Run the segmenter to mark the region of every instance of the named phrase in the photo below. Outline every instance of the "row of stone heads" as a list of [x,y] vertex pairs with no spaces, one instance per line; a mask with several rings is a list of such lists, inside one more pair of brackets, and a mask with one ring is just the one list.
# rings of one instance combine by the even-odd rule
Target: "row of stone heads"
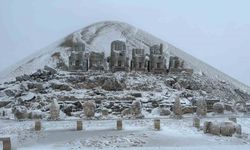
[[[126,51],[127,49],[126,42],[120,40],[116,40],[112,42],[111,41],[111,45],[110,48],[112,52],[114,50],[119,51]],[[163,54],[163,44],[161,43],[160,45],[156,44],[152,46],[150,46],[150,53],[153,54]],[[80,42],[73,44],[72,49],[72,51],[76,51],[80,52],[81,51],[85,51],[85,44],[81,42]],[[135,48],[131,51],[133,51],[133,53],[138,54],[144,54],[144,49],[142,48]]]
[[[132,60],[130,60],[126,53],[126,46],[125,42],[116,40],[111,43],[111,55],[106,58],[104,52],[100,53],[96,52],[92,52],[83,54],[85,48],[84,44],[77,44],[73,48],[72,52],[69,58],[69,70],[80,70],[87,71],[88,69],[97,70],[101,70],[124,71],[129,71],[133,70],[138,71],[142,71],[155,72],[162,73],[167,71],[167,67],[170,71],[176,72],[181,71],[185,71],[184,67],[184,61],[179,58],[180,57],[172,56],[169,59],[169,67],[166,66],[166,59],[163,53],[163,44],[158,45],[154,45],[150,47],[150,55],[146,54],[145,53],[144,49],[132,49]],[[190,72],[187,68],[186,70]],[[109,65],[106,64],[109,63]]]

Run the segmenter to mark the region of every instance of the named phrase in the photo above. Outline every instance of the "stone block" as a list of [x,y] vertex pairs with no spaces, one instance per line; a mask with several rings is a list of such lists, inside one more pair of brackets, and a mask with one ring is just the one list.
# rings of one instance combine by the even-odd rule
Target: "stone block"
[[193,126],[197,128],[200,128],[200,119],[198,117],[194,117],[193,120]]
[[41,129],[41,121],[35,121],[35,131],[40,131]]
[[122,130],[123,126],[122,124],[122,120],[117,120],[117,130]]
[[235,117],[229,117],[228,119],[233,122],[237,123],[237,118]]
[[1,140],[3,144],[3,150],[11,150],[11,141],[9,137],[7,138],[0,138],[0,142]]
[[160,130],[160,119],[155,119],[154,122],[154,127],[156,130]]
[[82,130],[83,130],[83,125],[82,121],[77,121],[77,131]]

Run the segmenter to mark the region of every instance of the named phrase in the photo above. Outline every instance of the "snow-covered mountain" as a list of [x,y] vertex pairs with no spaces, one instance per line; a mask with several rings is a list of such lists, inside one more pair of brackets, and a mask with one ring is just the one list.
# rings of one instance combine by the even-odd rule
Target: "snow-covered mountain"
[[163,43],[164,45],[164,49],[166,54],[177,56],[184,60],[186,66],[193,69],[197,73],[205,75],[210,79],[225,82],[250,94],[250,88],[244,84],[223,73],[209,65],[190,55],[170,44],[142,30],[130,25],[126,23],[113,21],[105,21],[93,24],[71,34],[46,48],[41,50],[26,58],[12,66],[0,73],[0,81],[2,82],[13,79],[17,76],[24,74],[32,73],[39,69],[43,68],[46,65],[53,67],[56,67],[56,64],[61,61],[68,65],[68,59],[70,52],[70,46],[75,42],[81,42],[85,44],[87,51],[91,51],[104,52],[106,57],[110,55],[110,46],[111,42],[118,39],[126,41],[129,53],[132,53],[132,48],[144,48],[146,52],[149,52],[149,47],[153,45]]

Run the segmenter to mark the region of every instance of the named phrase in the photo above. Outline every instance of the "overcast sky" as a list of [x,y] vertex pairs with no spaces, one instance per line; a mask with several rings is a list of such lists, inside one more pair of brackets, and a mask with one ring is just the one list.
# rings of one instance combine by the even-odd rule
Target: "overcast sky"
[[250,0],[0,0],[0,71],[26,56],[56,41],[77,30],[95,22],[107,20],[115,20],[129,23],[146,31],[168,42],[202,60],[246,84],[250,85]]

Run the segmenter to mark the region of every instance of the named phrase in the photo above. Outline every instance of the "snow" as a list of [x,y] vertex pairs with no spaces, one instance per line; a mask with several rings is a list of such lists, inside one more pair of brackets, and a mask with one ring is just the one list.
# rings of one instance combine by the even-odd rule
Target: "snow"
[[[76,131],[76,120],[60,121],[42,121],[42,131],[36,133],[33,128],[34,124],[34,121],[27,121],[19,122],[11,120],[0,120],[0,136],[2,137],[11,136],[12,144],[17,150],[46,149],[60,150],[71,149],[76,150],[85,149],[89,150],[98,149],[103,149],[108,150],[108,149],[141,150],[167,149],[174,150],[191,150],[196,149],[215,150],[225,148],[229,150],[239,149],[244,150],[249,149],[250,143],[250,138],[248,137],[250,133],[250,118],[238,118],[237,120],[239,124],[241,124],[243,131],[243,135],[240,137],[236,135],[232,137],[214,136],[216,135],[205,134],[192,126],[192,119],[187,116],[184,119],[178,120],[168,118],[164,119],[161,119],[161,130],[157,131],[153,129],[153,119],[131,120],[123,120],[123,130],[120,131],[116,130],[116,120],[83,120],[83,125],[84,129],[81,131]],[[208,120],[217,121],[224,121],[228,118],[209,118],[211,117],[201,119],[201,123]]]

